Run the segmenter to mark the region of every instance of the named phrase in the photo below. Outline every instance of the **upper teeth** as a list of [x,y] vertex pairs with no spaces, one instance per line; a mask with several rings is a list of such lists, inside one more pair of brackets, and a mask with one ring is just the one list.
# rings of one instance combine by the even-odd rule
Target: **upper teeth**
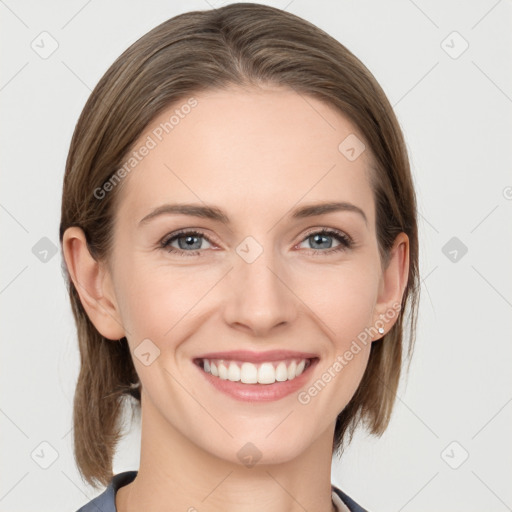
[[302,374],[309,360],[305,359],[299,360],[266,362],[256,365],[249,362],[244,362],[228,361],[220,359],[203,359],[203,367],[204,371],[225,380],[229,380],[235,382],[241,381],[242,383],[251,384],[257,383],[264,384],[271,384],[277,381],[282,382],[288,380],[292,380]]

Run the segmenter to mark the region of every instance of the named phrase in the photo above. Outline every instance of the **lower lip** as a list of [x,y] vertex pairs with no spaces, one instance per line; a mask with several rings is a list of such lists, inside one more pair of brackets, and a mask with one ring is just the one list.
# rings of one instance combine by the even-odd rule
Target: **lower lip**
[[260,402],[275,401],[297,391],[305,385],[319,359],[313,359],[310,365],[305,369],[301,375],[289,381],[277,382],[270,384],[246,384],[222,379],[205,372],[201,367],[196,364],[195,365],[207,381],[220,391],[239,401]]

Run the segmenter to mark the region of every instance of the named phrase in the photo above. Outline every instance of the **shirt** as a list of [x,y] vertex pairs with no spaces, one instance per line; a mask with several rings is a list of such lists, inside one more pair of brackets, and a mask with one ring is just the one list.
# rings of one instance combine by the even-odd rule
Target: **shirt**
[[[113,476],[105,491],[76,511],[77,512],[117,512],[115,504],[115,496],[118,489],[132,482],[135,478],[138,472],[136,471],[126,471]],[[354,501],[336,486],[331,485],[332,491],[332,500],[338,512],[368,512]]]

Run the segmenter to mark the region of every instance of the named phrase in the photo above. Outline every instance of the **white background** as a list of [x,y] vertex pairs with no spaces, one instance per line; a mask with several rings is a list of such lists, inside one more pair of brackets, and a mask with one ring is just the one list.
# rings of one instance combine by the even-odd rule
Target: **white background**
[[[368,66],[388,95],[404,131],[411,158],[419,203],[422,294],[416,351],[408,379],[403,381],[390,427],[380,440],[359,433],[342,460],[333,463],[332,481],[363,506],[375,512],[512,510],[512,442],[510,434],[512,415],[512,286],[512,199],[511,150],[512,142],[512,6],[510,1],[316,1],[286,0],[266,2],[309,20],[338,39]],[[5,0],[0,2],[2,71],[0,79],[2,166],[0,197],[1,248],[0,293],[2,349],[0,418],[1,442],[0,511],[74,511],[98,493],[80,480],[72,454],[71,407],[78,370],[78,353],[75,329],[60,266],[60,252],[42,262],[32,250],[44,236],[57,248],[63,172],[71,135],[85,101],[101,76],[122,51],[150,29],[181,12],[223,6],[224,2],[188,1],[116,1],[82,0],[47,2]],[[138,468],[139,432],[137,424],[120,445],[113,472]],[[59,43],[56,52],[43,60],[30,45],[45,30]],[[453,236],[469,250],[454,263],[441,250]],[[58,458],[45,470],[31,456],[34,450],[49,462],[54,449]],[[470,456],[457,470],[449,466],[459,463],[466,451]],[[465,42],[470,46],[455,59]]]

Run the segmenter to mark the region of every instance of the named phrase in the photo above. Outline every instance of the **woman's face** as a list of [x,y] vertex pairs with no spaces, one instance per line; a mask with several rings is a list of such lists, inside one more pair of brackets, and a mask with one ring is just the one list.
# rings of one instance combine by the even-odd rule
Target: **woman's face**
[[[143,423],[156,424],[219,458],[239,463],[246,454],[260,459],[260,463],[291,460],[322,437],[331,444],[336,417],[353,396],[367,364],[372,341],[383,336],[367,334],[386,309],[382,301],[382,272],[376,239],[374,202],[369,182],[369,150],[364,150],[358,130],[345,118],[319,100],[284,89],[233,89],[193,95],[197,103],[184,101],[163,112],[148,128],[133,147],[137,152],[123,181],[114,234],[111,282],[119,319],[123,326],[143,388]],[[158,207],[177,205],[194,205],[196,215],[174,212],[150,216]],[[201,366],[203,357],[218,368],[225,361],[221,376],[208,375]],[[345,208],[314,212],[306,207],[328,203],[347,203]],[[231,382],[242,375],[249,382],[254,378],[277,380],[275,384]],[[304,358],[313,362],[298,378],[296,368]]]

